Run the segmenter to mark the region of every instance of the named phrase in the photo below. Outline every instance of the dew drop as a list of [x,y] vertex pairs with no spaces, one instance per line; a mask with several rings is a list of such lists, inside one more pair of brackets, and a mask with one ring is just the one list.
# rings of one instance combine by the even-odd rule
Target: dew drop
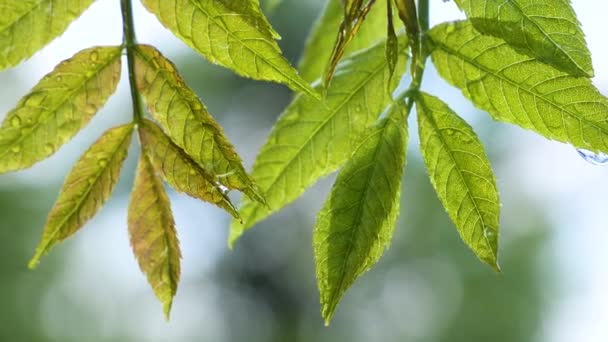
[[10,122],[13,128],[14,126],[15,128],[21,125],[21,119],[20,117],[15,115],[13,118],[11,118]]
[[453,136],[455,132],[454,131],[453,129],[446,129],[446,132],[449,136]]
[[484,229],[484,231],[483,232],[486,239],[492,241],[496,239],[496,233],[494,230],[490,229]]
[[577,149],[578,154],[584,159],[588,162],[594,165],[608,165],[608,154],[607,154],[600,152],[596,153],[588,150],[582,149]]
[[198,110],[202,109],[202,104],[201,106],[200,102],[196,101],[194,103],[193,101],[192,108],[194,110]]
[[455,30],[455,25],[451,24],[452,25],[448,25],[446,29],[446,32],[449,34],[454,32]]
[[91,51],[90,57],[89,55],[91,61],[93,62],[97,62],[99,58],[99,53],[97,51],[93,51],[92,53]]
[[62,80],[62,76],[56,76],[55,81],[57,82],[61,82]]
[[102,168],[107,166],[107,160],[104,158],[100,159],[99,158],[98,163],[99,167],[103,167]]
[[216,186],[225,194],[229,192],[229,189],[220,183],[216,183]]

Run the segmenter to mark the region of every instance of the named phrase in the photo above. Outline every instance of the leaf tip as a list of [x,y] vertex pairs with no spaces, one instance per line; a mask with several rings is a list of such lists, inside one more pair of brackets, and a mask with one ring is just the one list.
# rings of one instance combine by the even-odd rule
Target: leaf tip
[[170,314],[172,306],[173,299],[172,298],[170,299],[164,303],[163,304],[163,310],[165,318],[165,321],[168,322],[170,321]]

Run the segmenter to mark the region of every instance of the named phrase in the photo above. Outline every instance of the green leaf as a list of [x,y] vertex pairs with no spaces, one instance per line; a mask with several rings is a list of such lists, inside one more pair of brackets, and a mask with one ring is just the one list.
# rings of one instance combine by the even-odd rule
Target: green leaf
[[478,107],[487,111],[497,120],[516,124],[527,129],[533,130],[550,139],[566,142],[587,150],[608,152],[608,100],[600,94],[588,79],[573,77],[516,51],[500,39],[480,34],[468,21],[449,24],[442,24],[432,29],[429,34],[435,49],[432,53],[433,62],[441,76],[458,88]]
[[139,161],[136,173],[134,185],[128,209],[128,228],[132,249],[142,271],[146,276],[156,296],[163,305],[165,314],[168,319],[173,299],[176,293],[180,275],[180,262],[181,254],[174,219],[171,211],[169,199],[166,194],[161,181],[157,176],[147,156],[143,153]]
[[105,132],[84,154],[74,166],[65,181],[58,198],[48,217],[41,241],[35,253],[28,266],[33,269],[39,262],[41,257],[45,254],[55,245],[71,236],[84,226],[86,222],[94,216],[109,198],[118,180],[123,162],[126,158],[132,135],[133,126],[131,124],[113,128]]
[[459,7],[464,10],[471,21],[479,31],[503,39],[519,51],[575,76],[593,77],[594,73],[590,53],[587,47],[583,31],[569,0],[455,0]]
[[0,0],[0,47],[0,70],[14,66],[33,55],[65,31],[71,22],[77,18],[92,4],[94,0]]
[[480,259],[499,271],[497,259],[498,239],[500,210],[499,197],[493,172],[481,142],[471,127],[438,98],[421,92],[416,98],[421,152],[429,174],[431,182],[439,198],[463,240],[475,253]]
[[[324,9],[321,15],[315,24],[309,36],[301,59],[299,63],[299,69],[303,78],[311,82],[316,80],[321,77],[329,60],[336,41],[336,37],[335,32],[338,32],[341,23],[343,19],[344,11],[339,0],[328,0]],[[347,46],[344,55],[348,56],[357,51],[367,48],[386,37],[387,20],[385,8],[381,5],[377,5],[371,9],[357,34]],[[376,0],[382,3],[388,0]]]
[[339,174],[328,198],[319,214],[314,233],[314,248],[316,263],[316,270],[321,299],[322,313],[327,325],[333,315],[339,300],[356,279],[376,263],[390,243],[399,211],[399,201],[401,190],[401,182],[406,160],[407,131],[406,110],[404,103],[395,104],[390,115],[372,128],[360,139],[361,143]]
[[[260,204],[245,200],[240,211],[244,221],[243,224],[233,221],[230,234],[230,246],[248,229],[256,223],[295,200],[310,186],[320,178],[334,171],[346,161],[358,145],[359,137],[379,116],[391,100],[386,90],[386,85],[391,76],[385,55],[385,44],[381,43],[349,58],[339,65],[335,78],[324,102],[319,102],[307,97],[299,96],[291,103],[276,123],[267,141],[261,150],[254,164],[252,175],[255,179],[271,210]],[[398,70],[404,70],[405,64],[403,60],[398,64]],[[399,83],[393,78],[392,90]],[[403,49],[405,39],[401,39]]]
[[399,45],[398,38],[396,34],[395,29],[393,18],[393,13],[392,0],[386,1],[387,33],[387,40],[385,53],[391,75],[391,78],[395,76],[394,73],[398,60],[399,49]]
[[139,133],[142,147],[153,167],[162,178],[177,191],[185,193],[191,196],[216,205],[224,209],[239,220],[239,215],[236,209],[232,204],[226,194],[222,190],[219,184],[215,182],[215,177],[200,167],[182,150],[176,145],[162,132],[161,128],[152,122],[144,119],[139,128]]
[[31,92],[20,100],[15,109],[8,113],[0,129],[0,173],[27,168],[51,155],[78,132],[105,103],[108,98],[115,90],[120,78],[121,64],[121,47],[94,47],[82,51],[60,64],[34,87]]
[[145,45],[138,45],[135,50],[135,62],[136,82],[138,89],[145,99],[149,110],[155,118],[166,130],[172,141],[185,151],[193,160],[215,177],[215,181],[231,189],[240,190],[256,201],[264,202],[251,178],[247,174],[240,158],[232,145],[225,136],[223,131],[193,91],[187,87],[172,63],[153,47]]
[[255,6],[250,3],[254,0],[230,0],[220,1],[198,0],[141,0],[150,12],[154,13],[161,23],[189,46],[204,56],[211,62],[228,68],[243,76],[255,79],[277,82],[285,84],[294,90],[318,97],[317,93],[312,89],[308,83],[299,76],[297,72],[281,54],[280,49],[274,40],[275,36],[268,30],[265,24],[266,20],[258,11],[252,10]]

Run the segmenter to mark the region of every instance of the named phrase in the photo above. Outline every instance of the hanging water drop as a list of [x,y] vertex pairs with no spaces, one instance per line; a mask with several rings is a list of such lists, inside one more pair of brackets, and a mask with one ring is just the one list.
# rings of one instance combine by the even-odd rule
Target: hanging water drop
[[588,162],[594,165],[608,165],[608,154],[606,154],[602,152],[595,153],[595,152],[583,149],[577,149],[578,154],[584,159]]

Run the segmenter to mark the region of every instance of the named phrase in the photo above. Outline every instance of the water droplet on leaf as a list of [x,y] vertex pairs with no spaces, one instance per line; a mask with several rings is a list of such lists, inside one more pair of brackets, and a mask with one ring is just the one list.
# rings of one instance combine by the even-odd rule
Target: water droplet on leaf
[[25,103],[26,106],[36,107],[39,106],[46,97],[46,95],[42,93],[34,93],[30,95],[29,95]]
[[14,153],[19,153],[20,151],[20,146],[15,146],[11,148],[11,151]]
[[99,167],[103,167],[102,168],[107,166],[107,160],[104,158],[100,159],[99,158],[98,163]]
[[595,152],[583,149],[577,149],[578,154],[584,159],[588,162],[594,165],[608,165],[608,154],[606,154],[602,152],[595,153]]
[[11,118],[10,122],[13,128],[14,126],[15,128],[21,125],[21,119],[20,117],[15,115],[13,118]]
[[93,62],[97,62],[99,58],[99,53],[96,51],[92,51],[94,52],[91,52],[90,56],[90,60]]

